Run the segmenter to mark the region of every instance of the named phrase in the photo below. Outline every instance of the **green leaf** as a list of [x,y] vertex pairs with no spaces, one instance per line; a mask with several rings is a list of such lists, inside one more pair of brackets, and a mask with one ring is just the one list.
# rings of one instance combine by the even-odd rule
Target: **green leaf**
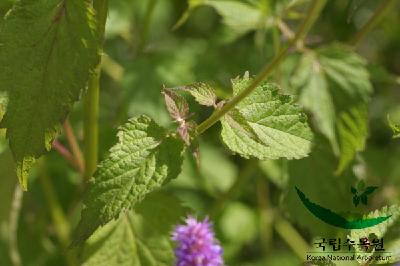
[[151,194],[141,203],[136,206],[135,211],[129,212],[121,216],[118,221],[113,221],[97,231],[92,237],[88,239],[84,252],[85,261],[82,265],[89,266],[111,266],[115,265],[144,266],[169,266],[174,264],[175,257],[173,251],[173,246],[170,240],[170,234],[174,225],[178,224],[183,217],[187,215],[189,209],[183,206],[179,200],[172,196],[158,192]]
[[250,31],[258,29],[258,28],[272,26],[273,24],[273,20],[262,21],[263,15],[261,10],[249,4],[238,1],[222,0],[205,0],[202,4],[213,7],[223,19],[223,23],[230,29],[233,30],[236,36],[241,36]]
[[305,53],[302,58],[299,64],[298,69],[292,79],[292,83],[295,87],[300,89],[300,93],[299,102],[309,111],[313,114],[315,123],[322,134],[326,136],[330,142],[333,149],[337,152],[339,149],[335,133],[335,122],[336,116],[334,103],[329,88],[328,82],[321,66],[316,57],[316,53]]
[[369,101],[373,89],[370,80],[370,76],[366,67],[366,60],[353,52],[352,48],[339,44],[335,44],[318,49],[319,60],[324,72],[327,76],[328,80],[333,83],[339,88],[344,91],[349,95],[362,100],[365,102]]
[[367,125],[368,119],[366,103],[368,103],[372,90],[372,86],[370,82],[365,60],[352,51],[350,48],[339,44],[334,44],[329,46],[323,47],[315,51],[304,53],[294,74],[291,82],[294,87],[299,90],[300,98],[300,102],[306,109],[312,113],[314,119],[315,125],[324,136],[329,140],[334,152],[339,158],[339,162],[337,173],[342,172],[351,162],[354,158],[356,153],[364,149],[367,132]]
[[363,193],[364,194],[369,195],[373,193],[377,188],[378,190],[378,187],[374,186],[371,186],[367,187]]
[[174,120],[179,122],[187,119],[189,115],[189,106],[185,98],[174,91],[173,90],[164,88],[162,92],[164,96],[165,103],[168,111],[170,115]]
[[185,86],[185,90],[189,92],[195,99],[199,104],[206,106],[216,106],[217,98],[217,97],[212,87],[205,83],[197,83],[189,86]]
[[[268,83],[264,83],[256,88],[254,92],[238,104],[233,111],[230,112],[221,119],[222,127],[221,137],[230,150],[246,158],[252,156],[261,159],[293,158],[297,159],[307,156],[311,148],[312,134],[307,122],[307,117],[293,101],[291,96],[280,94],[278,86]],[[232,81],[234,94],[236,95],[242,91],[251,80],[247,75],[242,78],[238,78]]]
[[120,213],[133,207],[136,203],[140,201],[150,192],[158,188],[164,183],[176,177],[180,172],[183,159],[182,155],[184,147],[183,142],[179,139],[173,136],[169,136],[164,128],[160,127],[152,120],[146,116],[142,116],[137,118],[131,119],[121,128],[118,134],[119,141],[115,146],[111,148],[109,156],[99,164],[84,201],[85,206],[81,215],[81,220],[76,230],[74,244],[78,244],[88,238],[97,228],[118,217]]
[[357,152],[363,151],[365,148],[365,144],[368,133],[368,113],[367,108],[365,104],[361,104],[356,106],[351,107],[348,111],[341,112],[338,119],[337,123],[338,137],[339,137],[341,150],[338,167],[335,173],[339,173],[343,172],[352,161],[355,156]]
[[73,103],[78,100],[88,80],[90,72],[98,61],[98,39],[95,32],[96,25],[93,12],[86,1],[76,0],[65,1],[55,0],[41,0],[35,1],[23,0],[17,2],[0,27],[0,91],[7,91],[9,100],[6,113],[1,123],[0,127],[6,128],[9,141],[16,163],[18,177],[23,188],[27,190],[27,177],[30,169],[35,160],[51,148],[51,144],[58,132],[60,125],[64,120],[72,107]]
[[187,10],[183,14],[176,24],[174,25],[173,29],[179,28],[181,26],[185,23],[192,13],[198,6],[205,5],[212,7],[222,17],[223,23],[235,35],[234,38],[241,36],[252,30],[256,30],[263,27],[271,27],[274,23],[273,19],[263,21],[262,19],[264,15],[261,9],[247,3],[242,2],[238,1],[226,0],[189,0],[188,3],[189,5]]
[[356,195],[353,197],[353,202],[354,206],[358,207],[357,206],[359,205],[360,201],[360,197]]
[[[364,219],[369,218],[374,218],[382,216],[392,216],[388,220],[375,226],[363,229],[351,230],[349,237],[354,240],[358,241],[360,239],[365,237],[370,238],[373,236],[378,239],[383,238],[391,227],[395,228],[399,223],[400,212],[400,208],[397,204],[389,207],[387,206],[383,207],[382,209],[371,212],[363,217]],[[360,246],[355,245],[356,254],[360,254],[364,253],[365,255],[365,250]],[[368,254],[371,255],[373,254]]]

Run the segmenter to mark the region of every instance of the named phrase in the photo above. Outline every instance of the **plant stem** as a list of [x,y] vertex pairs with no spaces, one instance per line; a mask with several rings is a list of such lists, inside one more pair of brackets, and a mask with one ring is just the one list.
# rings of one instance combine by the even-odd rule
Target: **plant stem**
[[20,186],[16,185],[12,202],[9,221],[9,253],[11,261],[14,266],[18,266],[22,265],[21,257],[19,252],[18,245],[18,225],[22,204],[23,196],[23,192]]
[[276,231],[281,237],[296,254],[301,260],[305,260],[304,259],[305,254],[311,249],[307,243],[292,225],[286,220],[279,216],[280,215],[275,214],[275,229]]
[[76,163],[78,168],[79,172],[83,174],[84,172],[84,161],[81,149],[80,148],[77,140],[74,133],[71,125],[69,121],[69,119],[68,119],[63,123],[64,131],[65,135],[67,139]]
[[103,52],[102,59],[102,71],[106,74],[115,82],[119,84],[121,84],[123,80],[125,70],[124,67],[117,62],[108,55],[104,53]]
[[364,38],[366,34],[372,30],[379,22],[384,16],[385,14],[392,6],[396,1],[394,0],[383,0],[375,11],[371,18],[368,21],[354,36],[350,42],[351,45],[356,46],[358,45],[360,41]]
[[[85,157],[85,167],[84,180],[89,180],[97,167],[98,157],[98,127],[99,105],[99,93],[101,69],[101,56],[99,59],[99,63],[89,81],[87,94],[85,95],[84,102],[84,119]],[[93,7],[96,13],[99,38],[100,43],[103,44],[104,40],[104,35],[108,9],[108,0],[93,0]]]
[[214,124],[228,112],[232,109],[241,101],[254,91],[259,84],[272,72],[289,53],[289,50],[305,37],[305,36],[311,27],[318,17],[320,12],[325,4],[327,0],[314,0],[311,4],[303,22],[300,27],[295,36],[289,43],[287,47],[280,52],[271,62],[264,67],[261,71],[252,81],[250,85],[246,88],[239,94],[226,103],[222,108],[217,110],[207,119],[200,124],[196,129],[197,136],[201,134]]
[[76,161],[70,151],[62,144],[57,140],[54,140],[53,144],[52,142],[52,147],[63,157],[74,167],[79,170],[79,168]]

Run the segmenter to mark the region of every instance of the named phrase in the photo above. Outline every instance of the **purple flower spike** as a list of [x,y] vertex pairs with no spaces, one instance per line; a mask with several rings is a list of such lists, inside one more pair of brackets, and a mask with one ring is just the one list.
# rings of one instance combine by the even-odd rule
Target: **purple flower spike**
[[172,239],[177,242],[177,247],[175,251],[176,259],[177,259],[176,266],[223,266],[222,251],[223,253],[221,246],[217,244],[216,240],[214,238],[214,234],[212,229],[212,225],[206,217],[203,221],[198,221],[192,217],[188,217],[185,221],[186,225],[177,225],[172,235]]

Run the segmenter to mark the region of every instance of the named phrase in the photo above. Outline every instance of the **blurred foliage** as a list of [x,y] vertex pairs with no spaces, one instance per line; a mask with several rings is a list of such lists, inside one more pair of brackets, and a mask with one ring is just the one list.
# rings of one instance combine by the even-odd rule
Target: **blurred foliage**
[[[379,1],[366,0],[362,1],[328,1],[319,19],[305,41],[306,47],[314,50],[301,54],[293,52],[271,76],[271,80],[279,84],[283,91],[293,93],[309,113],[311,124],[316,135],[311,156],[300,160],[288,161],[284,159],[256,162],[233,155],[223,145],[219,135],[220,125],[209,129],[201,138],[200,163],[199,167],[190,154],[186,154],[182,173],[165,188],[167,193],[178,198],[200,216],[211,215],[217,234],[224,248],[227,265],[262,266],[302,265],[304,258],[299,258],[295,247],[301,247],[298,236],[311,248],[316,237],[346,237],[347,232],[330,226],[318,220],[303,207],[297,197],[294,186],[300,187],[310,199],[336,211],[346,213],[360,212],[367,213],[387,205],[398,204],[400,199],[400,141],[393,138],[392,127],[397,135],[400,118],[400,5],[396,4],[385,16],[381,23],[366,35],[357,48],[345,54],[334,53],[326,48],[337,42],[346,44],[367,21],[377,7]],[[254,75],[282,47],[289,37],[285,29],[276,27],[273,21],[278,17],[294,32],[309,0],[247,0],[243,1],[201,0],[141,1],[119,0],[111,1],[107,26],[100,103],[100,158],[105,158],[108,150],[116,141],[116,131],[129,117],[146,114],[163,126],[172,127],[160,92],[163,86],[172,87],[207,81],[216,88],[218,97],[224,99],[231,95],[231,79],[248,71]],[[52,209],[48,204],[41,180],[43,175],[49,176],[62,210],[72,227],[78,223],[82,190],[80,176],[56,151],[52,151],[30,175],[30,192],[24,194],[18,228],[18,248],[24,265],[66,265],[65,248],[58,237]],[[0,265],[12,265],[9,254],[10,211],[16,181],[11,153],[5,144],[4,131],[0,134]],[[351,112],[339,97],[350,98],[339,89],[361,92],[363,97],[355,97],[368,107],[368,114],[363,113],[361,123],[339,124],[344,112]],[[338,64],[324,66],[342,69],[341,80],[313,72],[312,65],[315,53],[328,57],[338,56]],[[369,205],[355,208],[350,190],[359,180],[379,188],[370,198]],[[352,140],[347,131],[349,127],[362,136],[362,143],[354,143],[344,167],[341,161],[341,132]],[[70,118],[80,144],[82,144],[82,103],[75,106]],[[398,220],[390,229],[387,245],[398,257],[400,233]],[[193,120],[202,121],[211,114],[212,108],[200,108],[194,103],[195,108],[191,108]],[[292,231],[285,233],[276,229],[278,217],[290,222]],[[0,15],[6,14],[13,1],[1,0]],[[85,252],[105,248],[92,239]],[[146,226],[139,216],[135,222],[145,232]],[[370,76],[373,92],[369,89],[365,75]],[[64,144],[68,142],[62,134],[57,140]],[[119,231],[114,231],[114,237],[126,237]],[[361,71],[358,56],[364,62]],[[110,233],[106,227],[102,233]]]

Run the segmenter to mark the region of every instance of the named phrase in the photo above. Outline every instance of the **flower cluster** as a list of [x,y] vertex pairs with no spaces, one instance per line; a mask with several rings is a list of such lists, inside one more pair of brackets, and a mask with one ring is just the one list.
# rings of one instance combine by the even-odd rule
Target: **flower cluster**
[[211,224],[207,217],[202,221],[197,221],[194,217],[189,217],[185,220],[186,224],[176,226],[172,236],[172,239],[177,242],[177,247],[175,251],[176,259],[177,259],[176,266],[223,266],[222,249],[220,245],[218,245],[215,239]]

